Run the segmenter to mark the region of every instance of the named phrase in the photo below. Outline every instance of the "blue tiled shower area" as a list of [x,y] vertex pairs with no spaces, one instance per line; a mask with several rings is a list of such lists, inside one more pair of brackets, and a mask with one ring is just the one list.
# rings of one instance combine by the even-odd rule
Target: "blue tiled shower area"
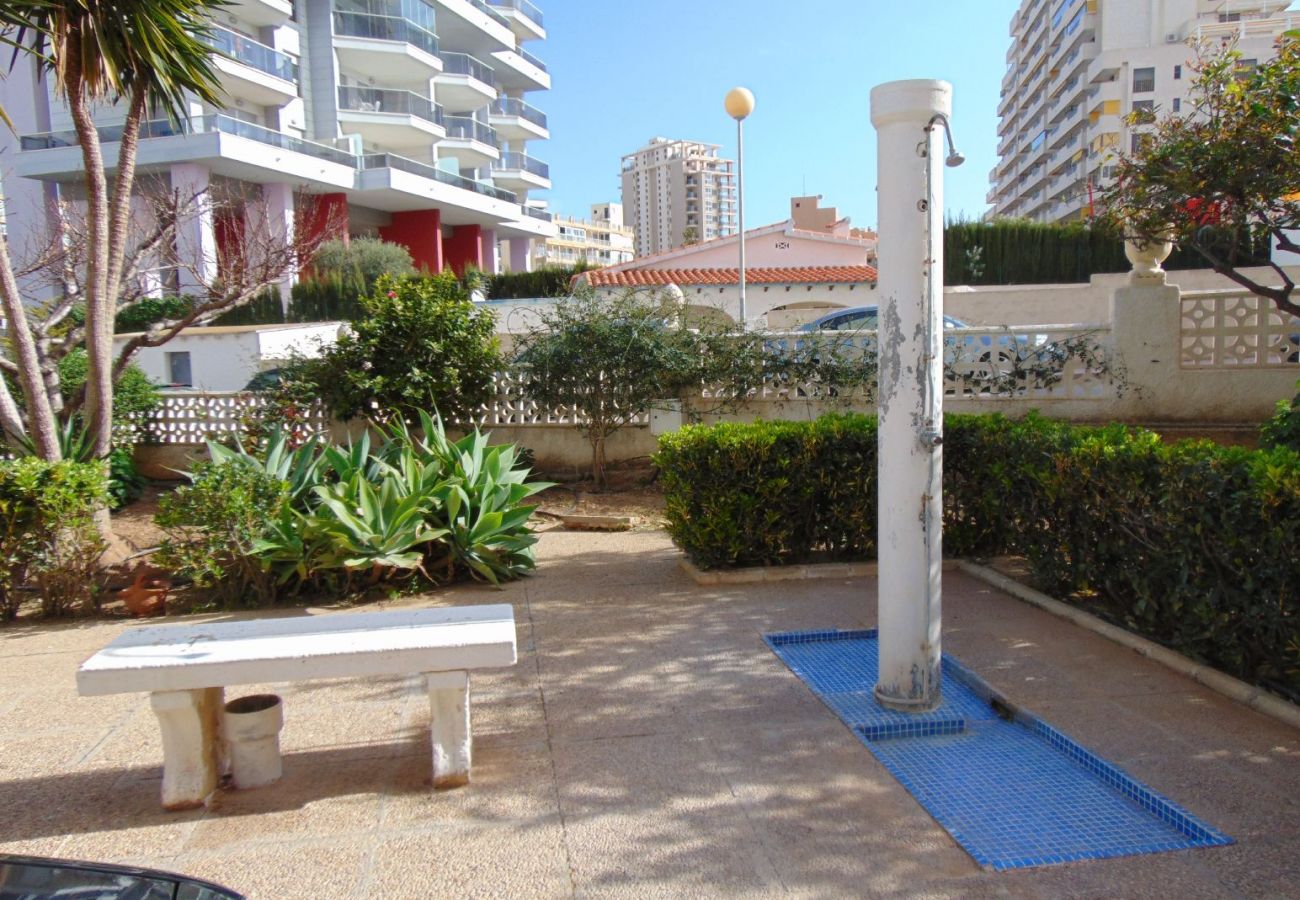
[[924,715],[895,712],[878,707],[873,695],[879,663],[876,630],[780,633],[765,637],[770,647],[864,743],[868,749],[982,867],[999,870],[1229,844],[1233,839],[1204,823],[1036,717],[1000,704],[975,675],[945,654],[943,662],[943,703]]

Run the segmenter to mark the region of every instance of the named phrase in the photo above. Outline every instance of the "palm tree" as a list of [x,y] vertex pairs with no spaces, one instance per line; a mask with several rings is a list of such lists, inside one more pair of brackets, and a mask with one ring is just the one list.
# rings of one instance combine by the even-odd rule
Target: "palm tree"
[[[115,309],[121,281],[141,125],[152,108],[181,121],[191,99],[220,105],[221,93],[208,41],[213,14],[228,5],[228,0],[0,0],[0,42],[13,48],[12,66],[21,58],[34,57],[42,74],[51,79],[56,95],[67,103],[82,152],[86,183],[87,268],[84,295],[86,307],[86,346],[89,368],[86,385],[85,418],[98,458],[111,450],[113,364],[111,355]],[[0,244],[0,295],[8,321],[34,444],[44,458],[59,459],[57,431],[34,341],[6,247]],[[120,104],[126,109],[112,191],[91,109],[98,104]],[[8,430],[13,401],[6,388],[0,396],[0,415]]]

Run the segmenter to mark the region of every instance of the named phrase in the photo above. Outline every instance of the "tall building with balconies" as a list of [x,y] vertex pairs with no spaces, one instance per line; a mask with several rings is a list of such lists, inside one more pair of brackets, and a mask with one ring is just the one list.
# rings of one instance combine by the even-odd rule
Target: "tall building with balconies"
[[[529,267],[531,241],[556,234],[550,215],[529,201],[529,193],[551,187],[547,166],[529,153],[529,141],[549,138],[546,115],[528,101],[532,93],[551,87],[546,66],[524,46],[546,38],[542,13],[527,0],[239,0],[220,10],[211,38],[225,99],[220,107],[193,102],[180,122],[150,121],[139,146],[139,172],[154,174],[174,190],[202,192],[218,184],[236,183],[292,234],[295,220],[328,223],[340,235],[377,235],[407,246],[418,266],[432,271]],[[9,228],[34,236],[44,231],[46,202],[62,194],[75,197],[82,174],[81,154],[68,112],[29,66],[20,66],[0,87],[4,105],[20,136],[0,135]],[[239,239],[239,223],[214,222],[211,214],[195,216],[185,246],[215,248],[205,263],[215,277],[224,242]],[[115,164],[117,110],[108,109],[98,118],[107,164]]]
[[578,219],[555,216],[558,235],[534,246],[534,258],[537,265],[573,266],[581,262],[597,268],[629,262],[634,258],[634,230],[624,225],[623,207],[615,202],[592,205],[590,219]]
[[1275,38],[1294,24],[1285,12],[1290,0],[1023,0],[1010,22],[1011,40],[999,107],[999,162],[990,173],[990,216],[1019,217],[1048,222],[1088,219],[1097,195],[1113,178],[1115,150],[1130,151],[1148,127],[1128,125],[1127,115],[1141,109],[1179,113],[1188,102],[1194,42],[1235,43],[1246,66],[1274,55]]
[[655,137],[647,146],[622,159],[622,196],[625,224],[635,229],[635,250],[638,257],[663,252],[688,243],[700,242],[735,233],[737,229],[736,186],[733,160],[719,158],[719,145]]

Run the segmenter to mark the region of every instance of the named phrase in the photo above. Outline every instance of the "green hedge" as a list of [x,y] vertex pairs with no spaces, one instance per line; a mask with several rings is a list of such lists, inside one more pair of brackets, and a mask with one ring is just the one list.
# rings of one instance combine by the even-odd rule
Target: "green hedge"
[[[1012,219],[987,222],[949,222],[944,231],[945,284],[984,285],[1071,283],[1086,282],[1095,274],[1128,272],[1132,266],[1126,259],[1122,239],[1113,232],[1083,223],[1053,224]],[[1207,268],[1207,261],[1193,250],[1177,247],[1163,266],[1169,270]],[[1255,250],[1255,263],[1268,264],[1268,247],[1260,247]]]
[[[1219,669],[1294,697],[1300,697],[1300,580],[1296,576],[1296,549],[1300,544],[1300,454],[1284,449],[1254,451],[1199,441],[1166,445],[1152,432],[1120,427],[1082,428],[1033,417],[1014,422],[1001,416],[951,416],[945,420],[945,554],[951,557],[1017,553],[1027,556],[1035,580],[1048,591]],[[876,424],[866,416],[829,416],[815,422],[689,427],[661,438],[656,460],[664,484],[670,534],[694,561],[706,567],[800,562],[818,554],[831,558],[872,558],[876,539]]]

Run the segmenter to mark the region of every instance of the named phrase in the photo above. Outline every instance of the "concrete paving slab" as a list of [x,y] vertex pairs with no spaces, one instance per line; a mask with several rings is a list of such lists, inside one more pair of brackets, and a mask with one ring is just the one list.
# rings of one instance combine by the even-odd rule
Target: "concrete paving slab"
[[[482,896],[541,897],[1291,897],[1300,875],[1300,733],[958,572],[945,572],[945,647],[1007,694],[1239,840],[1231,847],[1000,873],[983,873],[761,641],[763,632],[875,625],[875,584],[871,578],[701,588],[677,571],[677,554],[662,531],[592,534],[551,531],[540,538],[538,576],[498,590],[470,584],[380,604],[384,608],[512,603],[520,660],[512,669],[477,674],[472,683],[476,762],[470,786],[445,793],[429,789],[428,702],[414,677],[239,687],[232,696],[266,688],[286,698],[285,777],[275,785],[248,793],[219,792],[211,809],[171,815],[157,808],[161,758],[157,724],[143,694],[85,700],[71,693],[76,666],[131,624],[102,622],[0,629],[0,850],[152,864],[213,879],[260,898]],[[308,614],[306,610],[272,610],[209,619]]]

